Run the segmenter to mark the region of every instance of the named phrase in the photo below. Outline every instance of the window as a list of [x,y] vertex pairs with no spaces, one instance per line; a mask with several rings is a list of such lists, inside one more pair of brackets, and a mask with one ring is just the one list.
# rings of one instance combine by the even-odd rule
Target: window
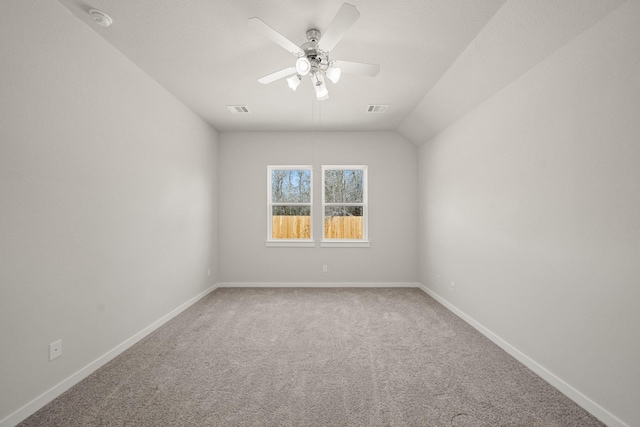
[[361,165],[357,166],[322,166],[322,173],[323,177],[322,184],[323,238],[321,245],[326,247],[333,246],[369,246],[368,235],[368,207],[367,184],[367,166]]
[[314,246],[312,230],[312,166],[268,166],[267,170],[268,174],[267,203],[268,203],[267,246]]

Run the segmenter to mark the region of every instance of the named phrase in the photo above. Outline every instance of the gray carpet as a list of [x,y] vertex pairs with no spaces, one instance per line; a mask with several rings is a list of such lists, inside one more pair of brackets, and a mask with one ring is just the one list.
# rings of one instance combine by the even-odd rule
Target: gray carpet
[[416,289],[349,289],[287,288],[253,289],[223,288],[215,291],[24,421],[20,426],[436,426],[602,426],[600,422],[420,290]]

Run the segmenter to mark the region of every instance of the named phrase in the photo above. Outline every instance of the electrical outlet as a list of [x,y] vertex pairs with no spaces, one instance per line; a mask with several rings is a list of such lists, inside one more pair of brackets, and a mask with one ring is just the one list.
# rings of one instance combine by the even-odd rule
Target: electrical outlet
[[49,361],[51,361],[61,356],[62,354],[62,341],[61,339],[49,344]]
[[322,271],[323,273],[327,273],[328,271],[328,267],[327,265],[323,265],[322,267]]
[[211,274],[211,269],[209,268],[207,272],[207,274],[210,278]]
[[455,293],[456,291],[456,287],[454,282],[451,282],[451,291]]

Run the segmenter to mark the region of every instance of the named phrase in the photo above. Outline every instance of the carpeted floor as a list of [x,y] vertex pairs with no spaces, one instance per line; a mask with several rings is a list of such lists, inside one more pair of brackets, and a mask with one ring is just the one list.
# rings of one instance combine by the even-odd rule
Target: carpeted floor
[[599,426],[604,425],[462,321],[419,289],[327,288],[226,288],[218,289],[24,421],[20,427],[37,426],[447,426]]

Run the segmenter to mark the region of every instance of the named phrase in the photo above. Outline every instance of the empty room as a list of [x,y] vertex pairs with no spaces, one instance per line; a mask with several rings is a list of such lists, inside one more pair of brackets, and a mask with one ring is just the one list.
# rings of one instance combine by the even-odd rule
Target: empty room
[[636,0],[326,0],[182,0],[1,0],[0,13],[0,426],[640,426],[640,2]]

